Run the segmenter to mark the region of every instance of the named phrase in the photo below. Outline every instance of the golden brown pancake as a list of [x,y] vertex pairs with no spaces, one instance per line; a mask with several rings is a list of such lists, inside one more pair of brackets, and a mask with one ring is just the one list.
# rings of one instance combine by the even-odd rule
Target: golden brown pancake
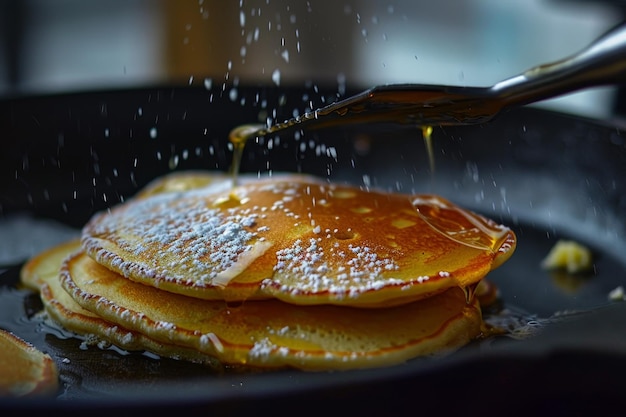
[[142,351],[147,350],[161,356],[201,363],[217,367],[222,367],[214,359],[197,351],[154,341],[140,333],[128,330],[116,324],[107,321],[77,304],[60,285],[60,268],[63,261],[68,256],[81,250],[80,240],[76,239],[52,247],[38,254],[25,263],[21,270],[20,280],[24,286],[40,292],[43,305],[49,316],[56,322],[62,325],[65,329],[87,337],[97,343],[104,342],[113,344],[128,351]]
[[232,175],[226,173],[216,172],[212,172],[209,174],[205,171],[189,170],[191,171],[183,171],[173,172],[166,175],[155,178],[143,187],[135,196],[135,198],[142,198],[158,194],[173,192],[180,192],[205,187],[217,182],[222,183],[232,182]]
[[215,368],[219,368],[223,366],[213,358],[195,350],[156,341],[138,332],[128,330],[117,324],[110,322],[82,307],[74,301],[62,287],[58,275],[45,282],[41,287],[41,298],[47,313],[54,321],[62,325],[65,329],[86,337],[99,344],[103,341],[129,351],[148,351],[164,357],[185,360],[192,362],[205,364]]
[[58,387],[58,371],[56,365],[49,355],[42,352],[26,341],[7,331],[0,329],[0,397],[18,397],[40,395],[46,395],[55,393]]
[[361,309],[328,305],[310,306],[299,306],[275,300],[247,301],[235,306],[223,301],[209,301],[167,292],[126,279],[99,264],[82,252],[66,259],[61,269],[61,284],[78,304],[107,321],[145,335],[152,340],[197,351],[215,358],[224,364],[266,368],[294,367],[305,370],[349,369],[393,365],[420,356],[449,353],[464,345],[481,333],[482,320],[478,301],[466,302],[465,293],[459,288],[452,288],[426,299],[400,306],[381,309]]
[[81,246],[80,239],[74,239],[51,247],[30,258],[22,267],[20,271],[20,281],[23,286],[34,291],[39,291],[41,285],[51,277],[55,277],[59,275],[59,270],[62,260],[73,252],[81,251]]
[[[244,177],[241,185],[232,189],[230,179],[220,174],[208,179],[204,188],[173,186],[175,179],[159,194],[148,193],[93,217],[83,229],[82,244],[85,252],[98,263],[134,281],[174,293],[210,300],[244,301],[274,298],[297,305],[330,304],[363,307],[384,307],[412,302],[458,286],[467,287],[478,283],[487,273],[510,257],[516,245],[515,236],[511,230],[483,217],[463,209],[440,197],[428,195],[409,195],[362,190],[356,187],[333,184],[303,176],[289,175],[252,181]],[[191,183],[192,175],[182,180]]]

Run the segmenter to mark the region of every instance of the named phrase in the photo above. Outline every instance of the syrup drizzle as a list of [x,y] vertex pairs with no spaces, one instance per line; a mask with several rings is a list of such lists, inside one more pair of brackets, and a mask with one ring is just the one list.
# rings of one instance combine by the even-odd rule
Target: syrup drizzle
[[[231,164],[231,172],[233,179],[232,183],[233,188],[237,186],[243,152],[245,146],[250,139],[263,136],[282,129],[286,127],[294,125],[300,122],[295,120],[267,128],[259,124],[249,124],[241,125],[233,129],[229,134],[229,140],[233,146],[233,156]],[[435,165],[435,161],[432,140],[432,136],[433,126],[420,126],[425,148],[428,156],[430,173],[434,175]],[[317,111],[301,117],[310,118],[316,118]]]
[[[413,204],[416,208],[421,218],[437,231],[450,239],[467,246],[475,248],[479,250],[493,250],[494,247],[499,248],[498,242],[500,242],[509,234],[509,228],[502,227],[485,219],[481,219],[472,215],[464,210],[448,204],[444,201],[435,197],[429,198],[426,196],[418,197],[413,200]],[[441,220],[440,211],[453,211],[460,216],[467,223],[456,222],[454,229],[448,219],[444,224]],[[472,229],[479,232],[475,233]],[[486,237],[486,243],[483,237]]]
[[421,129],[424,143],[428,157],[429,161],[429,166],[431,175],[434,175],[435,168],[435,164],[433,148],[432,143],[432,136],[433,126],[422,126]]
[[233,156],[231,165],[232,183],[233,188],[237,186],[239,182],[239,175],[242,156],[246,144],[250,138],[259,136],[262,129],[262,125],[245,124],[232,129],[229,135],[229,140],[233,145]]
[[478,284],[477,282],[476,284],[472,284],[467,286],[462,286],[460,287],[463,291],[465,295],[466,301],[467,304],[471,304],[473,303],[476,296],[476,292]]

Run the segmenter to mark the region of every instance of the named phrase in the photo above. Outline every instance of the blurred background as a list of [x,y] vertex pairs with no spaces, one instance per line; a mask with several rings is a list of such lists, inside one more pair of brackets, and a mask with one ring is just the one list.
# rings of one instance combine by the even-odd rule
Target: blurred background
[[[164,85],[199,85],[208,89],[239,84],[330,86],[342,94],[347,84],[353,88],[365,88],[378,84],[407,82],[475,86],[490,85],[539,64],[555,60],[576,52],[623,19],[623,3],[618,1],[552,0],[401,0],[379,1],[351,0],[332,1],[240,0],[111,0],[105,1],[63,0],[0,0],[0,97]],[[543,106],[592,117],[607,117],[615,110],[616,88],[600,88],[545,102]]]
[[[316,90],[343,93],[389,83],[447,84],[465,86],[488,86],[535,66],[576,53],[623,19],[626,1],[610,0],[139,0],[0,0],[0,99],[37,95],[190,85],[208,96],[219,90],[229,98],[238,85],[283,88],[296,87],[314,102]],[[212,144],[197,146],[195,132],[169,143],[168,120],[159,121],[158,138],[155,124],[161,114],[175,114],[180,105],[167,100],[157,107],[144,105],[142,94],[139,101],[117,102],[109,117],[100,102],[76,118],[64,107],[33,117],[37,109],[21,109],[19,121],[10,110],[0,114],[0,129],[9,145],[0,156],[0,217],[11,207],[38,207],[78,223],[97,204],[112,204],[132,192],[153,172],[145,169],[152,164],[165,172],[175,167],[205,164]],[[0,223],[0,236],[23,237],[0,241],[0,266],[13,264],[77,231],[19,218]],[[593,118],[614,117],[623,94],[615,87],[594,89],[545,102],[540,105]],[[24,133],[24,143],[11,143],[14,128]],[[128,138],[157,139],[142,144],[149,153]],[[234,99],[219,102],[232,110],[238,108]],[[112,127],[109,120],[124,121]],[[91,204],[86,211],[80,204]]]

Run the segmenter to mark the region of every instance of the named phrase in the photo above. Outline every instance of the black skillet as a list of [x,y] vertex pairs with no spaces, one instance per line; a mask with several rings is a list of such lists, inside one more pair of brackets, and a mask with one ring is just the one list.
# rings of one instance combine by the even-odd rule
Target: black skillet
[[[413,361],[400,366],[365,371],[305,373],[296,371],[217,375],[197,365],[112,349],[82,348],[80,341],[41,322],[37,295],[16,288],[21,258],[0,274],[0,326],[18,334],[52,356],[61,371],[61,389],[56,397],[32,400],[0,398],[1,411],[102,415],[128,415],[140,412],[257,415],[331,414],[380,415],[432,412],[495,415],[526,413],[557,415],[607,412],[622,399],[622,381],[626,372],[626,303],[609,299],[609,293],[626,282],[626,132],[616,125],[530,108],[512,110],[481,126],[434,128],[435,171],[431,173],[419,130],[387,125],[325,128],[298,138],[268,136],[247,148],[241,170],[302,171],[358,185],[410,192],[434,192],[514,228],[519,245],[511,260],[488,276],[499,288],[502,305],[527,333],[475,343],[446,358]],[[155,88],[6,99],[0,103],[0,131],[3,137],[0,158],[0,213],[5,224],[26,217],[34,222],[51,219],[77,230],[94,213],[128,198],[151,179],[174,170],[201,169],[228,170],[232,153],[227,145],[227,133],[238,124],[263,121],[276,109],[277,120],[292,117],[292,110],[324,105],[336,96],[298,88],[275,89],[238,86],[235,100],[228,89]],[[545,272],[538,264],[560,238],[573,239],[590,247],[594,254],[594,272],[574,275]],[[0,239],[17,244],[31,238],[27,227]]]

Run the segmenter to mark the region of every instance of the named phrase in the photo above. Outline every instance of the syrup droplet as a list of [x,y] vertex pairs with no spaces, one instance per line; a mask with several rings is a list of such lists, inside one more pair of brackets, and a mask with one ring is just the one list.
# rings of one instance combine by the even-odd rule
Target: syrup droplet
[[421,131],[422,129],[422,134],[429,161],[429,166],[431,174],[434,174],[435,164],[433,148],[432,143],[432,137],[433,126],[422,126]]
[[479,284],[472,284],[470,285],[461,287],[465,295],[467,305],[473,303],[476,293],[477,285]]
[[231,130],[229,137],[230,142],[232,143],[234,148],[233,153],[233,157],[231,167],[231,171],[233,178],[233,187],[237,186],[241,160],[245,145],[250,138],[256,135],[263,130],[263,125],[246,124],[248,125],[242,125]]

